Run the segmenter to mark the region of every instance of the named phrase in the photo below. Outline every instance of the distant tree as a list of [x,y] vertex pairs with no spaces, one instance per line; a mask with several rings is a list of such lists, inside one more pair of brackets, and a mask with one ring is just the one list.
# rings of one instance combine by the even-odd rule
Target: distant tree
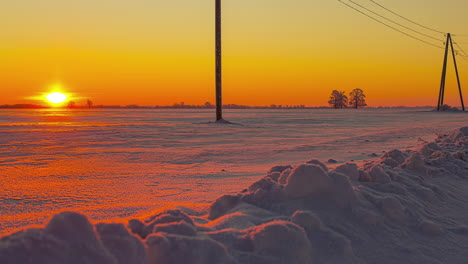
[[67,104],[67,108],[75,108],[76,107],[76,103],[73,101],[69,101],[68,106]]
[[88,98],[86,104],[88,108],[92,108],[93,106],[93,102],[90,100]]
[[348,97],[346,96],[344,91],[333,90],[329,100],[328,103],[333,106],[333,108],[337,109],[340,108],[340,109],[346,107],[348,102]]
[[204,105],[205,108],[214,108],[214,104],[213,106],[210,102],[205,102]]
[[356,108],[367,106],[365,99],[366,96],[365,95],[362,89],[358,88],[356,88],[351,92],[349,96],[350,96],[349,105],[352,107],[358,109]]

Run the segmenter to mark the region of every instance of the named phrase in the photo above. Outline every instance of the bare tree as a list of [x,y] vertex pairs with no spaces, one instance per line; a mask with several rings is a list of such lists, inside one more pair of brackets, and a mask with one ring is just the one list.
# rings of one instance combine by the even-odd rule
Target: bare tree
[[67,104],[67,108],[75,108],[76,107],[76,103],[73,101],[69,101],[68,106]]
[[349,105],[357,109],[357,108],[367,106],[365,99],[366,96],[365,95],[362,89],[358,88],[355,88],[350,94],[350,96]]
[[346,107],[346,106],[348,102],[348,97],[346,96],[344,91],[333,90],[329,100],[328,103],[334,107],[332,108],[338,109],[338,108],[342,109],[342,108]]

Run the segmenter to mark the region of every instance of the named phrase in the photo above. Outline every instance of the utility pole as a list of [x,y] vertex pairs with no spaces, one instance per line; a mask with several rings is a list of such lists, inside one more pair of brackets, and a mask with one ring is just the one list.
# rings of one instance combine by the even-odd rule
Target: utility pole
[[447,67],[448,52],[449,46],[450,37],[450,33],[448,33],[447,36],[445,51],[444,56],[443,68],[442,72],[441,83],[440,87],[438,103],[437,110],[440,111],[440,107],[443,105],[444,101],[445,84]]
[[442,74],[441,83],[438,102],[437,110],[440,111],[440,107],[444,105],[445,86],[446,80],[447,67],[448,59],[448,53],[450,47],[451,49],[454,62],[457,80],[459,92],[462,108],[463,111],[465,111],[464,101],[463,98],[460,78],[459,77],[458,66],[457,66],[455,50],[454,50],[452,38],[450,33],[447,33],[447,38],[445,48],[443,67]]
[[450,41],[452,52],[454,63],[456,74],[458,86],[460,99],[461,101],[462,110],[465,111],[465,107],[463,97],[462,91],[461,84],[459,76],[459,73],[457,64],[455,51],[453,46],[453,42],[451,36],[450,37]]
[[215,30],[216,38],[215,42],[216,52],[215,50],[216,62],[216,121],[219,121],[223,119],[222,114],[222,23],[221,4],[221,0],[216,0],[215,7]]

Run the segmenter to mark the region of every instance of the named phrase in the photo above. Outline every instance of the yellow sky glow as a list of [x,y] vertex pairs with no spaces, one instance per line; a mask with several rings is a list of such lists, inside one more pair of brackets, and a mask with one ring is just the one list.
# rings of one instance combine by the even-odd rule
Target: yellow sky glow
[[[166,105],[178,102],[189,104],[201,104],[214,101],[214,0],[191,0],[169,1],[158,0],[114,1],[107,0],[99,1],[19,0],[0,2],[0,30],[2,37],[0,44],[0,84],[2,90],[1,104],[30,103],[30,98],[38,94],[51,93],[50,85],[58,80],[66,84],[70,92],[85,100],[89,98],[96,104],[114,105],[119,104]],[[310,0],[223,0],[223,48],[224,102],[251,105],[288,104],[302,104],[310,106],[326,105],[332,89],[350,91],[355,88],[364,89],[370,105],[409,105],[434,105],[437,100],[444,50],[426,45],[389,29],[357,13],[336,1]],[[378,2],[425,25],[454,33],[467,34],[468,17],[463,12],[468,9],[468,1],[454,0],[448,5],[444,0],[380,0]],[[447,88],[447,104],[459,105],[454,69],[450,61]],[[461,84],[468,80],[468,62],[459,58]],[[468,52],[468,37],[454,37]],[[367,0],[355,0],[386,15]],[[444,38],[441,34],[424,31],[432,36]]]

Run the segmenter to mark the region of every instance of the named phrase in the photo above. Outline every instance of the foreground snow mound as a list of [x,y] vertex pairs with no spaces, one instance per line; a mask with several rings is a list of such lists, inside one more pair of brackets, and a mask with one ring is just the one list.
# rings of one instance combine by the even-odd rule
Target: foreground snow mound
[[336,164],[330,168],[318,160],[311,160],[296,166],[278,166],[273,168],[262,178],[238,194],[222,196],[213,203],[206,215],[184,207],[161,210],[146,219],[131,219],[126,227],[121,224],[98,224],[94,226],[81,214],[65,212],[55,216],[44,229],[29,229],[0,239],[0,263],[75,263],[104,264],[108,263],[175,264],[190,263],[251,264],[376,263],[465,263],[468,258],[468,153],[468,126],[446,135],[441,135],[433,142],[426,142],[410,150],[392,150],[384,153],[381,157],[358,164],[352,163]]

